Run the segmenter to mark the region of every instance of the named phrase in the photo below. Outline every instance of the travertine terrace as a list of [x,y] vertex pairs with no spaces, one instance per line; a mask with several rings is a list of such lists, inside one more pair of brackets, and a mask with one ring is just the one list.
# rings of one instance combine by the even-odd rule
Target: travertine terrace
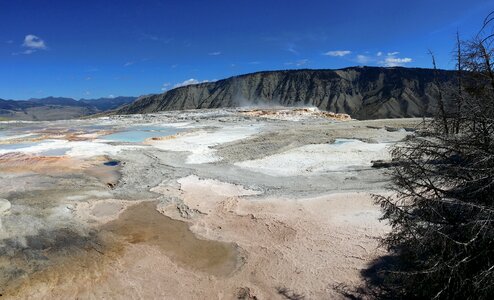
[[274,109],[214,109],[51,122],[4,122],[0,124],[0,292],[4,298],[24,298],[49,299],[86,298],[282,299],[278,291],[284,289],[314,299],[342,297],[332,288],[338,284],[357,285],[361,282],[361,271],[384,250],[378,248],[378,240],[389,228],[378,220],[381,211],[373,204],[371,193],[383,192],[388,180],[383,169],[372,168],[372,161],[389,159],[388,150],[416,128],[421,120],[412,119],[360,121],[341,115],[323,113],[314,108]]

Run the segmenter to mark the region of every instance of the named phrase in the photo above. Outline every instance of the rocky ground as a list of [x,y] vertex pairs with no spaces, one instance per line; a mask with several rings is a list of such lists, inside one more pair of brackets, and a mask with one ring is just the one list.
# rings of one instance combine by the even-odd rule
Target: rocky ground
[[[378,240],[388,229],[387,225],[378,221],[380,209],[373,204],[371,193],[382,193],[388,182],[383,169],[372,168],[371,161],[389,159],[388,149],[414,131],[422,120],[406,119],[359,121],[319,113],[313,110],[286,110],[281,113],[232,110],[204,110],[55,122],[3,122],[0,127],[0,228],[0,292],[4,298],[79,299],[282,299],[302,297],[309,299],[334,299],[343,297],[333,288],[340,284],[354,286],[362,282],[361,271],[385,250],[378,248]],[[110,140],[110,133],[131,131],[133,140]],[[136,128],[146,133],[145,139],[135,140]],[[158,126],[166,127],[166,134]]]

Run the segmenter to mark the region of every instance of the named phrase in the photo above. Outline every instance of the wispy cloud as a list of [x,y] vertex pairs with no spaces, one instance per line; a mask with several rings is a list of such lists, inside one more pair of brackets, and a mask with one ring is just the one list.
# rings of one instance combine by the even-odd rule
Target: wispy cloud
[[212,52],[208,53],[208,55],[213,56],[217,56],[222,54],[222,52],[220,51],[214,51],[216,52]]
[[288,62],[284,63],[284,65],[289,66],[294,66],[298,67],[307,65],[310,61],[307,59],[303,59],[293,62]]
[[381,57],[383,54],[383,52],[379,51],[379,53],[378,51],[376,55],[379,57]]
[[8,40],[4,42],[8,44],[12,44],[15,42],[12,40]]
[[132,61],[128,61],[130,62],[126,62],[124,65],[124,67],[127,67],[132,65],[136,63]]
[[171,83],[167,82],[163,83],[163,84],[161,88],[162,91],[164,91],[168,90],[171,85]]
[[24,54],[28,55],[33,53],[37,51],[34,49],[28,49],[26,50],[21,52],[21,54]]
[[316,42],[327,41],[330,36],[324,31],[314,31],[314,28],[309,31],[305,32],[284,32],[277,35],[265,35],[261,37],[263,41],[270,42],[289,42],[293,43]]
[[143,40],[147,40],[151,41],[164,43],[167,44],[174,40],[172,39],[174,38],[165,38],[157,35],[145,33],[140,33],[142,41]]
[[295,44],[291,43],[290,43],[286,46],[285,50],[296,55],[300,54],[299,53],[296,49],[296,48]]
[[361,64],[367,64],[373,61],[373,58],[367,55],[362,55],[360,54],[356,56],[356,61]]
[[342,57],[351,54],[352,52],[348,50],[332,50],[334,51],[330,51],[323,53],[323,55],[337,57]]
[[394,51],[396,52],[388,52],[387,55],[390,56],[394,56],[399,54],[401,52]]
[[92,73],[97,72],[101,71],[100,70],[99,68],[92,66],[85,68],[84,72]]

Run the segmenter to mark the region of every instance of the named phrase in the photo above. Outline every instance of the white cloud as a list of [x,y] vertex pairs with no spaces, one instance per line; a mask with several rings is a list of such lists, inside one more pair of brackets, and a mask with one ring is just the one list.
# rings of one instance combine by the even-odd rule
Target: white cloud
[[358,63],[362,64],[366,64],[372,61],[373,59],[371,57],[364,55],[357,55],[356,59]]
[[222,52],[220,51],[214,51],[216,52],[212,52],[208,53],[208,55],[213,56],[217,56],[222,54]]
[[335,50],[333,51],[329,51],[325,53],[323,53],[323,55],[337,57],[342,57],[351,54],[351,51],[347,50]]
[[130,62],[126,62],[124,65],[124,67],[127,67],[132,65],[136,63],[132,61],[128,61]]
[[107,98],[115,98],[115,95],[111,94],[107,96],[109,97]]
[[34,35],[30,34],[27,34],[24,39],[23,46],[33,50],[42,50],[47,49],[45,42],[40,38]]
[[403,66],[408,63],[410,63],[413,61],[412,58],[406,57],[401,58],[395,56],[399,54],[400,53],[396,51],[394,52],[389,52],[384,59],[379,61],[378,63],[386,67],[390,67]]
[[192,85],[196,84],[210,82],[207,80],[199,81],[199,80],[192,78],[187,80],[186,80],[180,83],[178,83],[173,86],[174,88],[181,87],[185,86]]
[[380,51],[374,55],[360,54],[355,57],[356,62],[363,65],[375,64],[387,67],[403,66],[413,61],[413,59],[408,57],[396,57],[400,52],[389,52],[387,53]]
[[384,66],[389,67],[402,66],[413,61],[411,58],[406,58],[408,57],[402,58],[398,58],[391,56],[387,57],[386,57],[384,61],[382,63]]
[[290,62],[284,63],[284,65],[291,66],[296,66],[298,67],[306,65],[310,62],[309,61],[308,59],[301,59],[303,60],[299,60],[294,62]]

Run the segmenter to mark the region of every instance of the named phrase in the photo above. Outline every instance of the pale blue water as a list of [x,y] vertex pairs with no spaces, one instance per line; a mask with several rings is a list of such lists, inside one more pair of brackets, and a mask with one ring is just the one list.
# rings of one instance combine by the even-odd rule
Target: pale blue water
[[334,143],[332,144],[335,145],[341,145],[347,143],[357,141],[354,139],[335,139]]
[[83,128],[87,130],[88,129],[90,130],[88,131],[92,131],[107,130],[111,129],[114,127],[111,125],[84,125]]
[[140,143],[144,142],[147,138],[156,137],[160,137],[173,135],[183,130],[177,128],[171,127],[149,126],[137,126],[132,128],[132,130],[129,130],[115,133],[104,136],[103,139],[113,141],[135,143]]
[[68,151],[72,149],[70,148],[55,148],[57,149],[52,149],[40,152],[39,155],[44,156],[62,156],[66,154],[67,152]]
[[40,144],[39,142],[28,142],[26,143],[8,144],[6,144],[0,145],[0,150],[15,150],[31,147]]
[[15,138],[16,139],[32,139],[37,138],[41,136],[40,134],[34,134],[26,136],[23,136],[27,133],[19,132],[0,132],[0,140],[6,140]]

